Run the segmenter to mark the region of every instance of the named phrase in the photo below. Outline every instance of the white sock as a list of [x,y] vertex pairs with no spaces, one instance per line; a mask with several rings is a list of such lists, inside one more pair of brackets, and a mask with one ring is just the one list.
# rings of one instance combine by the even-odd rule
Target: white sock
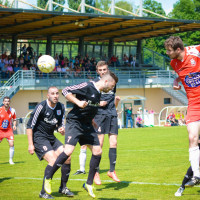
[[9,159],[12,160],[14,155],[14,146],[12,147],[10,147],[9,152]]
[[85,149],[80,149],[80,153],[79,158],[80,169],[81,171],[85,171],[85,167],[87,154],[86,155],[87,150]]
[[189,161],[190,161],[193,173],[193,176],[200,177],[199,166],[199,148],[197,145],[196,147],[190,148],[189,149]]

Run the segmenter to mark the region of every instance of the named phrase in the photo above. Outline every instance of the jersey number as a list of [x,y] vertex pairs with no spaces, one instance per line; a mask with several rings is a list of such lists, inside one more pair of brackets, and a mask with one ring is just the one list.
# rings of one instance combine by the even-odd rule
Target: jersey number
[[68,142],[69,144],[69,142],[72,137],[73,136],[68,136],[67,144]]

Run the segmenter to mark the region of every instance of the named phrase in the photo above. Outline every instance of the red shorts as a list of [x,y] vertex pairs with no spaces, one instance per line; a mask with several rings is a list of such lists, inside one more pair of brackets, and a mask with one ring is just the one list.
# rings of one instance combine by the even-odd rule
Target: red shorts
[[192,122],[200,121],[200,104],[192,104],[194,105],[189,105],[187,110],[186,123],[187,124],[191,123]]
[[14,140],[14,137],[13,130],[11,129],[4,130],[0,129],[0,141],[1,141],[5,138],[7,138],[9,140]]

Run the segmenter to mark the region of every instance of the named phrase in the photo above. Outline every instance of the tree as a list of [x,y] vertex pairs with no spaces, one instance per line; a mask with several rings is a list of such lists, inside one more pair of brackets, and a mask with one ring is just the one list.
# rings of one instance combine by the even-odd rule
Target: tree
[[[43,8],[44,9],[45,8],[48,1],[49,0],[37,0],[37,6]],[[63,11],[64,9],[64,8],[57,5],[53,4],[53,11]],[[64,5],[65,4],[65,0],[55,0],[53,1],[59,4]]]
[[[79,5],[81,4],[81,0],[68,0],[69,7],[75,10],[78,10]],[[96,5],[95,0],[85,0],[85,3],[91,6],[95,7]],[[87,13],[94,13],[94,9],[87,7],[85,9],[86,14]]]
[[[128,11],[133,12],[133,6],[129,3],[125,1],[121,0],[122,1],[117,2],[116,5],[118,7]],[[129,13],[116,9],[115,10],[115,14],[118,15],[131,15]]]
[[[144,0],[143,4],[143,8],[147,9],[148,10],[161,15],[166,16],[166,14],[163,8],[162,9],[162,4],[157,2],[158,1],[152,0]],[[146,16],[149,17],[155,17],[159,18],[159,16],[149,13],[145,13]]]
[[172,11],[169,15],[171,18],[178,19],[184,19],[193,20],[198,18],[199,14],[198,15],[195,11],[195,5],[193,1],[194,0],[180,0],[175,3]]
[[[9,7],[10,7],[10,2],[7,0],[6,0],[4,6]],[[0,4],[3,5],[3,0],[0,0]]]

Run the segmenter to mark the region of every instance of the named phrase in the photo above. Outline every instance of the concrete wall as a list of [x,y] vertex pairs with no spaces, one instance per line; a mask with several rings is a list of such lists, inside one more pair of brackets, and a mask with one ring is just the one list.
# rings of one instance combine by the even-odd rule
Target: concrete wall
[[[159,88],[137,88],[131,89],[117,89],[117,94],[121,97],[123,97],[133,95],[138,95],[146,97],[145,107],[149,110],[152,108],[155,112],[159,113],[162,108],[168,106],[181,106],[182,104],[174,99],[169,95]],[[20,118],[25,117],[26,114],[32,110],[29,110],[29,103],[32,102],[40,102],[46,99],[47,97],[47,91],[45,90],[39,91],[41,90],[20,90],[11,100],[11,107],[16,108],[17,118]],[[66,101],[64,97],[62,95],[60,89],[60,101],[65,105],[66,105]],[[164,104],[164,98],[172,98],[172,100],[171,104]],[[141,105],[134,106],[133,104],[133,113],[136,113],[138,107],[141,107]],[[121,109],[121,105],[119,102],[118,110],[120,111]]]

